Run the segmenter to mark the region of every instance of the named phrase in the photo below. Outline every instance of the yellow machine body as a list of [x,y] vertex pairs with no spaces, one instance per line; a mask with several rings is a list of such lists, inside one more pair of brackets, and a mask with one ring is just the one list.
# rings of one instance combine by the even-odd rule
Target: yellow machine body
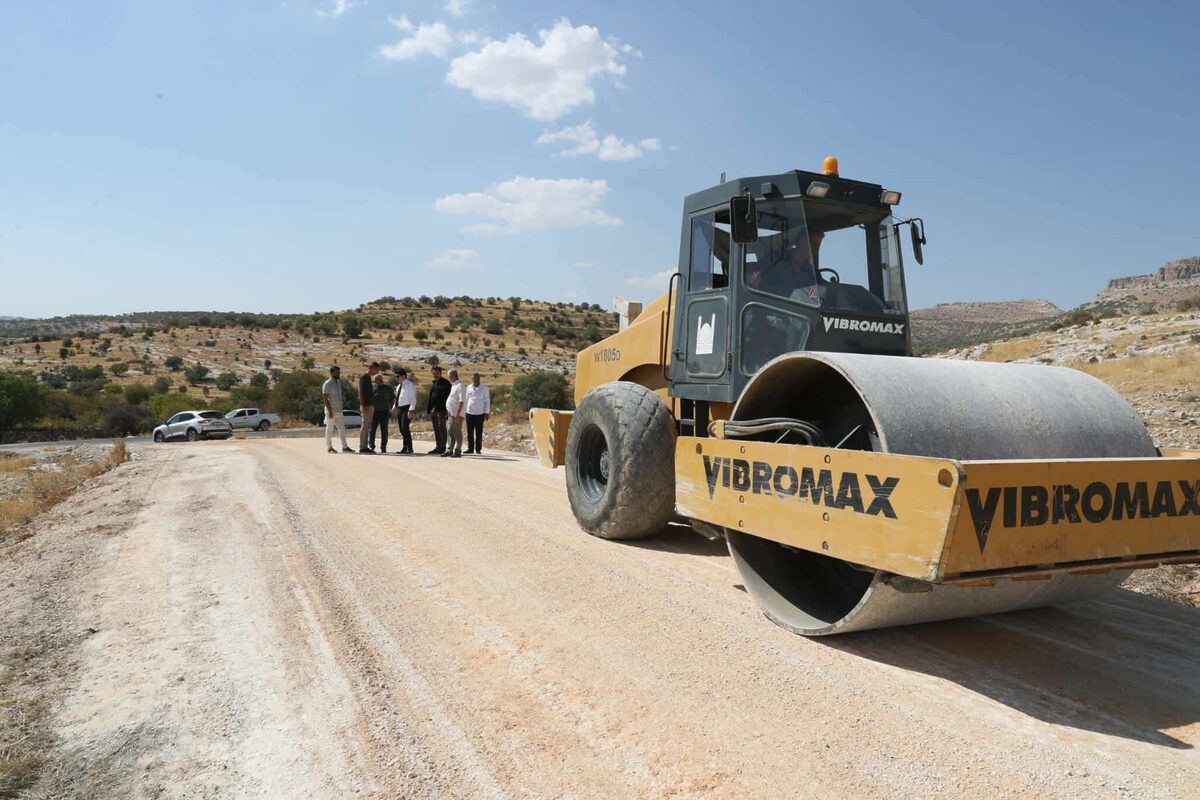
[[1168,561],[1200,561],[1200,453],[1183,453],[1171,458],[1063,461],[965,461],[725,439],[682,436],[676,448],[677,511],[682,516],[895,574],[929,582],[961,583],[992,579],[1151,566]]

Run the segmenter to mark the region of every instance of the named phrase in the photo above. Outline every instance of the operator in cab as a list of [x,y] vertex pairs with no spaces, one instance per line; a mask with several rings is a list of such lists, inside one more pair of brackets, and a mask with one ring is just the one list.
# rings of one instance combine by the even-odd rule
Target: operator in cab
[[747,274],[747,280],[753,288],[795,301],[812,305],[817,297],[817,259],[824,234],[812,231],[807,237],[801,237],[790,249],[788,253],[779,265],[764,276],[758,277],[750,270]]

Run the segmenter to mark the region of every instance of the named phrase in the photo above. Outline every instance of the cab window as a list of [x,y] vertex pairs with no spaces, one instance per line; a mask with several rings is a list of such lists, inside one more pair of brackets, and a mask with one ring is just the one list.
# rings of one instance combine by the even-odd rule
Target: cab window
[[728,284],[730,249],[730,234],[727,209],[698,216],[692,219],[691,236],[691,249],[688,288],[691,292],[726,288]]

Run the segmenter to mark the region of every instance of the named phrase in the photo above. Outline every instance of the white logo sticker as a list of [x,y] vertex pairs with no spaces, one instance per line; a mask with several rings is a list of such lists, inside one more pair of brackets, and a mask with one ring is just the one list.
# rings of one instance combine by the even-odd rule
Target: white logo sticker
[[713,348],[715,321],[715,312],[706,325],[701,315],[697,319],[697,325],[696,346],[695,353],[698,355],[705,355],[712,354]]
[[824,328],[827,332],[832,329],[876,333],[904,335],[904,323],[892,323],[869,320],[861,320],[831,317],[823,317]]

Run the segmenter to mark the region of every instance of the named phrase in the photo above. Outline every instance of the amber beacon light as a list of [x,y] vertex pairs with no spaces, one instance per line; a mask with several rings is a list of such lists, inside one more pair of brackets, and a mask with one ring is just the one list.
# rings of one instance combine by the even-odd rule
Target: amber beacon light
[[837,177],[839,173],[838,159],[832,155],[824,158],[822,165],[822,173],[825,175]]

